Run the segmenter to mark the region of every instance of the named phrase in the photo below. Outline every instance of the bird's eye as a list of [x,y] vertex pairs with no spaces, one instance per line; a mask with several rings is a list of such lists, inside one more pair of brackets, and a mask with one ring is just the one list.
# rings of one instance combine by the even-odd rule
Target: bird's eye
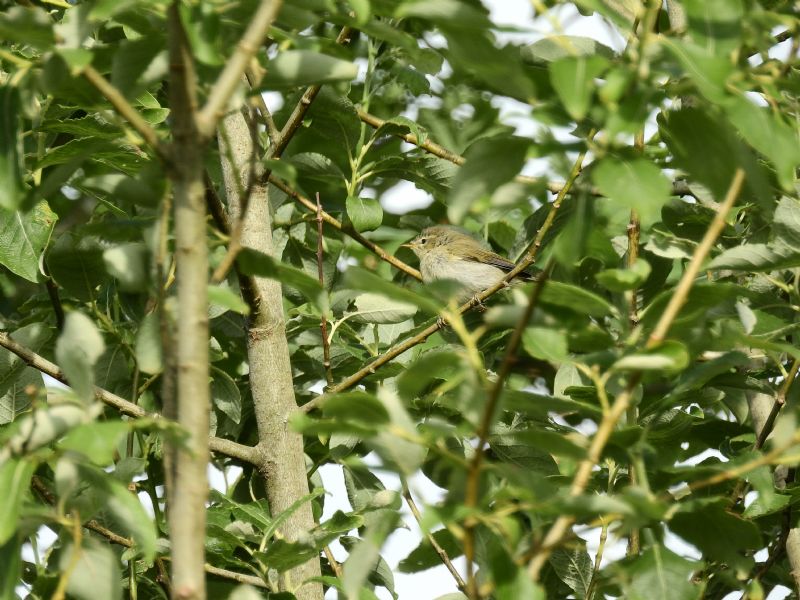
[[421,244],[425,244],[427,242],[427,238],[423,237],[424,238],[420,238],[420,240],[419,240]]

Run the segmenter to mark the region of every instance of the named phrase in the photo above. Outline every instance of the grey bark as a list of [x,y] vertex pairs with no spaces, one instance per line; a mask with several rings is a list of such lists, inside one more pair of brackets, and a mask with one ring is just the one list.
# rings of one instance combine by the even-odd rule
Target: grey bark
[[[294,393],[289,351],[286,337],[281,285],[278,281],[256,277],[255,282],[260,298],[259,310],[249,318],[247,334],[250,385],[260,441],[256,447],[258,468],[264,479],[272,515],[278,515],[309,492],[302,435],[290,430],[289,419],[298,409]],[[235,111],[223,119],[218,137],[226,192],[232,223],[241,217],[242,202],[240,191],[248,187],[253,141],[244,111]],[[241,236],[241,245],[270,255],[273,251],[271,215],[269,209],[267,186],[256,183],[252,188]],[[281,588],[294,593],[299,600],[321,600],[324,595],[320,583],[304,583],[308,578],[320,576],[320,561],[316,558],[284,574]],[[279,529],[287,540],[296,540],[315,525],[310,503],[304,503]]]

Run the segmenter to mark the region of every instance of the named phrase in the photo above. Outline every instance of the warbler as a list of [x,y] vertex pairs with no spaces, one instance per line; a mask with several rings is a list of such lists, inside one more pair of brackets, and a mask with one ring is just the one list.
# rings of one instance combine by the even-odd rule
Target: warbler
[[[402,246],[410,248],[419,259],[422,278],[425,283],[444,279],[456,281],[461,287],[456,297],[458,301],[463,302],[496,283],[515,267],[513,263],[487,248],[481,243],[465,232],[453,226],[439,225],[424,229],[416,238]],[[530,271],[521,271],[515,278],[524,281],[532,281],[535,277]]]

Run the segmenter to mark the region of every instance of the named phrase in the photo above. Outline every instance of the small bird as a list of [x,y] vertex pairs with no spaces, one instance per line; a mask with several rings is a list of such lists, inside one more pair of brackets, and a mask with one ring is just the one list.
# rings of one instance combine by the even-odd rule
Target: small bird
[[[453,226],[439,225],[424,229],[419,236],[402,246],[410,248],[420,260],[420,269],[424,283],[445,279],[455,281],[463,287],[456,297],[457,301],[463,302],[496,283],[515,267],[513,263],[492,251],[465,232]],[[534,275],[526,270],[517,274],[516,279],[527,281],[534,281]]]

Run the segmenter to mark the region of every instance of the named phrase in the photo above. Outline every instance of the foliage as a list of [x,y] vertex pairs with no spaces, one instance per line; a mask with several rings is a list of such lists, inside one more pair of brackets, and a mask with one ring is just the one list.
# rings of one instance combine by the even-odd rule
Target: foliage
[[[797,33],[796,9],[791,2],[768,0],[683,0],[686,27],[671,27],[660,2],[593,0],[533,3],[556,18],[567,9],[602,18],[627,44],[615,50],[588,38],[556,34],[524,46],[504,42],[479,0],[286,0],[257,59],[267,76],[231,101],[238,106],[268,90],[283,102],[272,118],[287,123],[307,85],[324,84],[281,157],[256,156],[286,186],[320,202],[327,215],[320,266],[316,215],[286,191],[270,188],[275,257],[244,250],[233,273],[210,288],[212,436],[250,447],[259,441],[248,378],[246,341],[249,305],[238,296],[239,278],[255,275],[282,281],[296,398],[302,406],[290,425],[303,433],[312,491],[286,513],[272,514],[254,465],[221,450],[213,456],[216,468],[242,468],[227,490],[210,494],[206,537],[209,595],[226,598],[244,580],[286,599],[278,574],[315,557],[338,540],[343,566],[323,559],[323,583],[349,598],[372,598],[380,587],[396,597],[393,571],[380,553],[386,539],[410,517],[398,491],[385,489],[374,465],[405,480],[420,471],[447,493],[419,516],[424,532],[435,532],[398,565],[401,572],[419,572],[466,554],[472,561],[460,591],[476,598],[709,598],[794,585],[784,544],[795,523],[796,389],[800,248],[797,38],[778,46],[774,34]],[[48,0],[11,4],[0,13],[0,326],[17,344],[57,364],[72,387],[57,390],[15,352],[0,347],[0,538],[2,597],[167,597],[168,556],[164,462],[164,444],[182,442],[181,429],[161,417],[163,365],[159,323],[174,313],[169,179],[158,154],[86,75],[92,68],[110,82],[163,141],[172,139],[165,1]],[[380,257],[373,244],[413,266],[414,256],[400,246],[428,224],[458,224],[517,261],[540,234],[536,264],[553,266],[548,278],[491,296],[485,311],[460,314],[447,302],[448,286],[424,285]],[[250,20],[256,1],[178,2],[195,63],[199,98],[204,101]],[[297,506],[310,502],[318,518],[327,500],[316,470],[330,463],[342,468],[350,505],[291,543],[276,533]],[[431,206],[396,214],[380,201],[402,179],[433,195]],[[626,558],[611,563],[583,539],[598,526],[609,541],[629,544]],[[210,219],[206,237],[214,269],[223,261],[230,236]],[[363,368],[431,325],[443,314],[453,326],[420,337],[395,359]],[[224,198],[219,152],[213,143],[204,158],[213,191]],[[650,336],[674,300],[685,300],[663,340]],[[518,175],[532,159],[544,160],[553,182]],[[719,212],[725,221],[708,255],[696,254]],[[123,416],[93,385],[139,404]],[[499,100],[524,114],[524,134],[506,123]],[[763,399],[783,410],[774,424],[752,410]],[[50,548],[39,548],[36,535],[44,526],[57,536]],[[271,139],[263,113],[256,135],[265,152]],[[691,266],[701,269],[689,291],[677,285]],[[333,391],[320,399],[315,390],[330,377]],[[733,211],[720,213],[727,194],[737,195]],[[536,305],[529,321],[523,317],[529,292]],[[772,480],[775,465],[788,467],[790,476]],[[342,44],[334,42],[343,26],[353,28]],[[319,325],[327,318],[328,358]],[[672,533],[693,547],[667,544]]]

